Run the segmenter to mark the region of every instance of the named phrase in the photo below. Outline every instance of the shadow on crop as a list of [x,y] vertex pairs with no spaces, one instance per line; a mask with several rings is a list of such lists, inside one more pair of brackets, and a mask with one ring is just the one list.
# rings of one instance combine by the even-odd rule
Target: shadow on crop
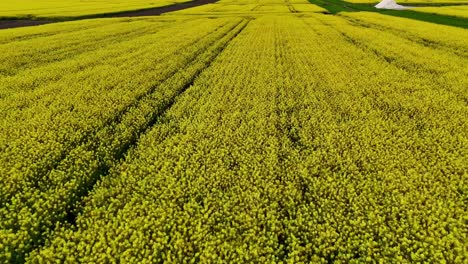
[[[444,25],[453,26],[468,29],[468,19],[464,18],[445,15],[418,12],[410,9],[404,10],[388,10],[378,9],[373,6],[377,3],[367,4],[346,2],[341,0],[309,0],[310,3],[320,6],[332,14],[337,14],[341,12],[359,12],[364,11],[369,12],[373,12],[391,16],[401,17],[406,18],[428,22]],[[443,6],[464,5],[459,3],[424,3],[415,3],[407,4],[416,7]]]

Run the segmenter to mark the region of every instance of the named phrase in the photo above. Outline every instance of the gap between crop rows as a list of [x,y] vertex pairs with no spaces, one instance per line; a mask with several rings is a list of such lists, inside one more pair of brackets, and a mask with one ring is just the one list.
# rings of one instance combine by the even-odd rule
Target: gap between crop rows
[[[127,152],[137,144],[140,137],[154,125],[162,114],[173,105],[177,97],[187,90],[200,73],[210,66],[212,62],[224,49],[247,25],[248,21],[242,20],[232,26],[217,39],[205,46],[209,48],[199,50],[191,60],[186,63],[187,67],[174,73],[174,75],[155,88],[148,94],[138,99],[135,105],[131,107],[125,114],[121,115],[108,126],[104,128],[68,154],[53,170],[48,177],[53,178],[54,174],[67,175],[68,179],[66,179],[57,186],[50,188],[39,196],[44,198],[35,204],[46,208],[38,208],[48,213],[41,218],[34,219],[36,229],[28,229],[26,246],[14,252],[12,259],[19,262],[24,261],[27,253],[44,244],[51,230],[58,225],[63,224],[73,225],[77,216],[80,212],[80,206],[84,197],[92,190],[94,185],[104,176],[108,174],[110,169],[120,163],[125,157]],[[31,210],[37,210],[33,204]]]

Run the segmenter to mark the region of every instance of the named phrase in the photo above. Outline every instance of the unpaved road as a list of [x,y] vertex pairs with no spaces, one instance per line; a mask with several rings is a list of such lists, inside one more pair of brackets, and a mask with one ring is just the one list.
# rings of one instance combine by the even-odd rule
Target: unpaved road
[[[195,0],[190,2],[185,3],[181,3],[168,6],[153,8],[144,10],[123,12],[119,13],[88,16],[81,18],[77,18],[76,20],[84,19],[89,18],[101,18],[124,17],[128,17],[151,16],[157,16],[166,13],[185,9],[199,6],[203,5],[217,2],[219,0]],[[14,28],[32,26],[47,24],[50,23],[61,22],[63,21],[43,20],[19,20],[0,20],[0,29]]]
[[15,28],[19,27],[23,27],[39,25],[51,23],[55,22],[54,21],[36,20],[0,20],[0,29]]

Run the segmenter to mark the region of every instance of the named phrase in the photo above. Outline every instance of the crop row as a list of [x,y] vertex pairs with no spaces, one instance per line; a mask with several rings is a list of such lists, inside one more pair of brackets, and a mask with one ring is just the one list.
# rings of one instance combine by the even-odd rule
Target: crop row
[[258,15],[269,14],[296,13],[322,13],[327,11],[321,7],[312,4],[305,0],[270,0],[248,1],[237,1],[223,0],[209,5],[204,5],[193,8],[172,12],[165,15],[169,16],[178,15],[221,15],[219,16],[228,15]]
[[[467,81],[464,76],[466,59],[448,51],[436,51],[393,34],[378,31],[349,25],[342,18],[317,15],[302,17],[284,15],[257,17],[247,26],[161,117],[126,156],[125,161],[112,167],[83,202],[83,207],[73,226],[60,225],[45,245],[29,255],[28,262],[66,261],[71,262],[162,262],[177,263],[218,262],[359,263],[368,262],[399,263],[410,262],[463,263],[468,260],[467,194],[468,162],[467,106],[461,85]],[[442,88],[440,78],[458,77],[462,80]],[[432,56],[416,53],[418,49],[434,52]],[[410,60],[404,57],[404,51],[408,52]],[[450,67],[451,74],[441,67]],[[381,54],[389,54],[386,60]]]
[[400,37],[408,38],[408,40],[415,41],[429,47],[446,50],[466,58],[468,55],[468,48],[465,41],[468,37],[468,33],[464,30],[459,28],[440,25],[408,19],[395,17],[391,17],[380,14],[368,12],[351,13],[347,12],[344,12],[339,14],[359,26],[379,29],[388,33],[392,33]]
[[[112,24],[116,24],[128,22],[129,20],[127,17],[122,19],[98,19],[84,20],[73,21],[65,23],[56,23],[50,24],[45,27],[24,27],[12,29],[5,29],[0,32],[0,44],[3,44],[15,41],[23,41],[40,37],[44,37],[51,36],[64,33],[68,33],[95,28],[96,29]],[[135,21],[139,19],[131,19]],[[143,19],[148,21],[148,18]]]
[[414,9],[414,11],[427,13],[434,14],[443,15],[454,16],[463,18],[467,19],[468,17],[468,7],[465,2],[465,5],[442,6],[428,7],[422,7]]
[[[20,175],[21,179],[33,179],[43,171],[47,171],[71,149],[84,140],[88,134],[92,134],[112,120],[156,86],[162,82],[187,63],[187,54],[183,54],[183,47],[195,53],[191,47],[216,28],[221,26],[227,21],[216,21],[211,25],[201,24],[197,21],[187,24],[181,24],[176,27],[120,44],[110,49],[106,48],[64,62],[45,69],[41,69],[29,79],[25,79],[20,75],[2,87],[8,93],[2,100],[2,108],[9,110],[2,112],[4,134],[1,140],[1,174],[10,175],[13,182],[20,180],[16,175]],[[16,188],[7,178],[3,184],[4,191],[0,200],[3,204],[3,194],[16,193],[16,189],[8,192],[8,188]],[[180,30],[185,26],[193,26],[198,30],[198,34]],[[171,65],[165,60],[172,56]],[[174,36],[174,31],[180,32]],[[174,57],[179,52],[181,56]],[[36,162],[31,165],[31,159]],[[182,38],[186,42],[179,42]],[[56,100],[59,96],[63,100]],[[21,187],[25,182],[20,182]]]
[[154,34],[163,28],[171,27],[172,23],[168,23],[164,21],[140,21],[118,22],[116,21],[110,24],[105,24],[99,27],[93,27],[76,30],[69,32],[63,32],[49,36],[36,36],[32,39],[20,40],[15,40],[0,46],[1,53],[0,58],[2,62],[0,66],[0,77],[13,76],[23,71],[32,69],[37,71],[37,68],[45,66],[50,67],[50,63],[59,64],[74,57],[97,50],[118,48],[118,46],[121,42],[132,41],[139,37],[144,37],[150,34]]
[[[466,88],[468,85],[468,79],[463,77],[468,76],[468,59],[458,55],[463,51],[463,47],[453,47],[440,50],[436,48],[428,46],[424,43],[419,41],[412,41],[405,37],[401,37],[398,33],[385,31],[380,29],[350,25],[346,21],[342,21],[338,19],[333,19],[333,24],[338,31],[345,36],[347,40],[355,45],[360,47],[369,52],[372,52],[394,65],[411,73],[416,74],[420,74],[427,73],[419,81],[421,85],[429,85],[434,87],[429,91],[432,92],[436,89],[453,91],[454,100],[468,100],[466,96]],[[330,22],[328,18],[323,18],[324,23]],[[415,87],[409,89],[414,90]]]
[[[17,145],[9,145],[5,148],[19,157],[17,162],[24,160],[23,168],[15,162],[15,167],[6,173],[1,199],[3,208],[0,209],[0,241],[0,260],[21,261],[27,252],[44,242],[49,232],[56,225],[65,221],[72,221],[81,199],[99,178],[107,173],[107,169],[119,160],[145,130],[165,109],[171,105],[174,99],[213,58],[242,27],[244,22],[238,19],[221,19],[219,20],[197,20],[160,31],[167,35],[148,35],[146,39],[138,39],[133,43],[138,49],[138,53],[112,58],[97,67],[91,68],[86,79],[79,81],[77,85],[87,84],[83,89],[90,89],[75,95],[70,80],[59,79],[69,85],[60,87],[60,94],[41,97],[38,104],[21,110],[23,114],[30,109],[35,114],[25,121],[30,123],[61,122],[55,126],[44,124],[32,131],[36,133],[31,136],[33,140],[17,141]],[[50,100],[54,100],[63,95],[63,101],[59,102],[63,107],[54,107],[40,108]],[[21,146],[26,150],[35,151],[31,155],[37,155],[35,164],[30,163],[31,157],[20,151]],[[146,41],[149,46],[141,49],[141,44]],[[47,95],[50,87],[46,86],[42,88]],[[45,148],[34,149],[33,143]],[[127,64],[118,63],[118,60],[127,61]],[[38,135],[45,132],[49,137]],[[9,118],[15,113],[11,110]],[[53,83],[53,90],[58,84]],[[42,87],[34,89],[33,93]],[[24,130],[21,135],[26,136]],[[43,111],[36,112],[38,108]]]

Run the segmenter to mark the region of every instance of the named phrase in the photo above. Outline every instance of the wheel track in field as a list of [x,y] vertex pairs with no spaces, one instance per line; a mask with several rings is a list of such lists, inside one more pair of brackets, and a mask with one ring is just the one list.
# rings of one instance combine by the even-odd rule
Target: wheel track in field
[[4,39],[0,40],[0,45],[2,45],[8,43],[17,41],[22,42],[20,41],[25,41],[38,37],[46,37],[58,34],[75,32],[79,32],[80,30],[97,29],[104,27],[108,25],[107,22],[103,24],[99,23],[97,24],[90,24],[85,28],[81,27],[73,27],[69,29],[65,28],[53,30],[42,31],[30,34],[22,35],[18,35],[11,38]]
[[[419,64],[407,59],[400,54],[388,54],[384,52],[382,48],[376,47],[357,37],[347,33],[345,29],[336,27],[335,26],[324,21],[319,21],[322,23],[330,27],[346,42],[361,51],[370,54],[374,56],[376,61],[377,60],[387,64],[408,74],[408,76],[417,76],[421,74],[420,69],[422,69],[433,76],[437,76],[445,74],[433,69],[428,68],[421,64]],[[437,88],[440,84],[444,84],[445,80],[443,79],[439,79],[432,81],[438,85],[433,86],[435,88],[450,92],[454,97],[461,101],[467,102],[468,100],[467,96],[460,90],[455,88],[451,89],[441,88]],[[387,111],[389,106],[386,103],[374,98],[375,108]],[[413,119],[415,114],[407,109],[400,109],[397,111],[405,111],[404,114]],[[417,44],[426,47],[423,43],[415,42]],[[389,34],[396,35],[393,31]],[[407,40],[404,36],[402,39]],[[316,33],[312,26],[311,28]],[[380,29],[370,28],[376,30]]]
[[[243,20],[237,24],[228,32],[222,37],[214,42],[214,47],[217,44],[222,44],[218,47],[214,48],[214,52],[207,60],[203,67],[196,69],[194,74],[187,80],[181,88],[175,92],[174,96],[170,97],[158,111],[151,113],[151,116],[145,126],[138,130],[136,134],[129,141],[124,144],[120,145],[118,151],[115,152],[115,164],[103,164],[104,166],[98,170],[98,178],[93,181],[84,191],[85,193],[78,195],[83,198],[86,197],[100,178],[109,174],[110,169],[125,159],[127,153],[137,145],[140,138],[153,128],[153,126],[157,124],[160,119],[174,104],[183,93],[191,87],[200,74],[206,69],[210,67],[213,62],[223,51],[229,44],[234,39],[240,34],[250,21]],[[76,218],[80,212],[80,208],[74,208],[69,210],[67,216],[67,221],[73,225],[76,223]],[[206,53],[202,53],[188,64],[192,63],[200,57],[201,57]],[[224,37],[228,37],[226,41],[222,41]],[[233,32],[235,33],[231,36],[228,35]],[[166,81],[170,82],[170,80],[166,80]]]
[[[413,61],[405,59],[405,56],[400,56],[393,54],[388,54],[384,53],[381,49],[374,47],[370,45],[364,41],[350,35],[346,34],[346,32],[335,29],[340,33],[344,40],[353,45],[359,49],[365,52],[369,52],[374,55],[378,58],[393,66],[406,72],[411,75],[416,75],[420,74],[419,69],[423,69],[425,73],[435,76],[442,75],[438,70],[431,69],[422,64],[414,63]],[[466,95],[455,90],[451,89],[450,92],[456,95],[457,98],[467,99]],[[417,42],[420,45],[425,46],[423,43]],[[436,81],[439,83],[444,81]]]
[[346,20],[352,25],[371,29],[375,29],[385,31],[403,38],[410,41],[414,41],[426,47],[437,49],[441,49],[446,50],[464,58],[467,58],[466,50],[457,49],[444,43],[439,43],[416,35],[410,32],[403,29],[399,29],[371,22],[365,22],[354,18],[343,16],[339,16]]
[[[382,51],[381,49],[371,46],[367,43],[352,36],[348,35],[344,32],[340,32],[344,40],[353,45],[364,52],[367,52],[376,56],[376,58],[384,61],[388,64],[396,68],[404,71],[410,76],[417,76],[421,74],[419,69],[423,69],[426,74],[428,73],[432,76],[437,76],[446,74],[433,69],[427,68],[423,65],[407,60],[402,56],[398,56],[394,54],[390,56]],[[450,92],[454,97],[461,101],[467,102],[468,98],[464,92],[455,88],[451,87],[451,89],[447,89],[446,91]],[[377,108],[383,111],[387,111],[389,106],[384,102],[375,98],[374,101]],[[407,109],[403,108],[404,109],[395,109],[395,111],[402,111],[412,119],[413,119],[415,114],[410,111],[409,113]],[[438,86],[445,83],[444,79],[432,80],[437,84],[433,87],[440,87]],[[437,88],[442,90],[446,88],[444,88]],[[418,44],[423,45],[423,44],[418,42]]]
[[[388,54],[384,53],[381,49],[375,47],[363,40],[349,34],[343,29],[337,27],[324,21],[319,21],[334,30],[343,38],[343,40],[364,52],[373,54],[379,59],[384,61],[389,64],[408,73],[413,74],[419,74],[418,69],[422,69],[426,72],[436,76],[441,74],[439,71],[429,68],[424,65],[419,64],[407,59],[403,56],[398,56],[394,54]],[[451,90],[452,93],[456,94],[458,98],[466,98],[466,96],[454,90]],[[427,47],[427,45],[418,41],[413,41],[415,43],[424,47]],[[400,36],[394,33],[395,32],[390,32],[390,34]],[[412,40],[402,37],[403,39],[411,41]],[[381,30],[376,28],[369,28],[375,30]],[[353,26],[360,26],[356,25],[350,24]]]
[[[139,101],[140,101],[154,93],[156,88],[181,70],[176,68],[175,70],[168,72],[164,79],[159,83],[151,87],[145,92],[134,98],[133,102],[128,105],[119,111],[115,112],[114,116],[103,123],[102,126],[97,127],[90,131],[86,131],[78,141],[70,142],[71,148],[67,148],[63,150],[61,155],[56,159],[47,164],[32,171],[23,181],[31,183],[34,188],[39,189],[43,182],[48,180],[43,178],[52,170],[57,169],[61,162],[66,159],[70,152],[77,148],[85,145],[94,140],[94,138],[98,131],[102,130],[113,124],[120,123],[125,115],[129,110],[138,106]],[[212,31],[181,47],[178,51],[182,50],[202,42],[203,39],[223,29],[229,23],[225,23]],[[1,207],[10,202],[14,195],[10,194],[3,194],[0,197],[0,207]],[[193,58],[188,57],[185,64],[188,65],[197,57],[200,50],[194,52]],[[158,59],[158,61],[163,60],[168,57]]]
[[[126,31],[118,32],[114,34],[105,36],[101,36],[92,40],[92,44],[91,42],[80,43],[79,46],[74,44],[70,46],[63,46],[47,50],[42,48],[41,52],[45,53],[49,56],[47,60],[43,60],[36,64],[25,63],[20,65],[16,65],[14,72],[0,69],[0,79],[10,78],[29,70],[35,70],[40,69],[51,64],[60,63],[64,61],[72,61],[85,54],[94,52],[98,50],[103,50],[122,43],[130,42],[140,37],[150,34],[156,34],[163,30],[162,26],[153,29],[149,29],[144,27],[134,29],[130,31]],[[84,70],[87,66],[85,66],[79,70]],[[30,53],[25,53],[29,56]],[[23,53],[22,56],[26,56]],[[0,46],[5,44],[0,44]]]
[[[176,89],[173,96],[164,101],[154,112],[148,113],[148,119],[143,125],[132,132],[130,137],[125,143],[115,146],[107,157],[98,156],[101,152],[99,142],[92,142],[92,140],[99,140],[99,131],[94,139],[92,137],[86,146],[80,146],[87,151],[94,152],[99,160],[99,166],[92,171],[91,175],[87,175],[86,179],[72,179],[80,181],[75,188],[67,191],[69,195],[61,198],[67,201],[56,201],[60,194],[55,192],[54,188],[47,190],[43,200],[36,202],[42,204],[51,204],[50,208],[41,208],[44,210],[51,210],[53,208],[58,211],[53,215],[58,215],[58,218],[48,219],[36,219],[40,222],[38,230],[29,231],[29,236],[33,241],[21,252],[13,252],[13,260],[22,263],[29,252],[43,245],[48,237],[47,231],[62,223],[73,229],[76,222],[76,217],[80,214],[82,201],[92,190],[97,182],[103,177],[109,174],[110,169],[118,164],[125,159],[127,153],[138,144],[139,139],[156,124],[162,115],[176,102],[177,98],[187,90],[204,70],[209,67],[216,58],[228,45],[231,41],[239,35],[248,24],[250,20],[242,20],[218,38],[211,43],[209,49],[200,51],[192,60],[187,63],[188,67],[179,71],[164,82],[170,84],[172,78],[176,79],[181,75],[188,74],[183,70],[190,70],[191,74],[183,82],[180,89]],[[90,165],[94,162],[94,158],[89,158],[81,161],[79,153],[72,153],[60,163],[69,164],[75,164],[75,162],[85,162],[85,164]],[[138,104],[151,106],[151,95],[139,100],[135,108],[138,112]],[[111,133],[122,123],[116,122],[109,127],[104,128],[104,135]],[[52,222],[54,226],[43,226],[46,224]],[[55,209],[57,205],[63,205],[67,206]],[[58,164],[56,168],[59,169],[62,164]],[[71,162],[66,160],[71,158]],[[157,87],[165,85],[164,83]],[[146,107],[146,109],[155,109]],[[202,61],[197,64],[198,60]]]
[[[12,76],[0,76],[0,86],[4,85],[6,87],[0,93],[1,100],[4,100],[11,95],[12,97],[17,91],[22,92],[25,88],[19,88],[15,85],[9,84],[10,77],[15,82],[19,80],[25,75],[34,77],[34,81],[19,82],[19,87],[28,87],[27,89],[33,89],[41,88],[41,83],[48,83],[47,85],[61,81],[64,75],[72,75],[76,73],[88,70],[95,67],[104,67],[109,65],[114,65],[117,71],[123,67],[118,65],[125,65],[128,60],[138,60],[138,58],[146,55],[149,49],[130,49],[128,45],[132,45],[152,34],[158,34],[167,29],[173,28],[175,24],[171,24],[160,30],[146,34],[140,35],[131,35],[136,37],[135,38],[113,43],[108,43],[94,50],[90,50],[84,53],[71,56],[60,61],[58,60],[51,63],[46,62],[45,64],[39,66],[32,71],[28,69],[20,73],[16,73]],[[208,36],[212,32],[208,32],[204,35],[196,38],[178,49],[181,50],[197,43],[197,41],[202,40],[204,36]],[[153,62],[158,63],[167,59],[173,54],[167,54],[156,59]],[[50,91],[45,91],[40,97],[52,95]],[[37,97],[33,100],[29,99],[31,105],[36,103]],[[69,62],[71,65],[61,65],[64,61]],[[123,48],[124,52],[113,52],[119,50]],[[104,51],[103,54],[96,53],[99,51]],[[147,40],[144,44],[151,44]],[[166,77],[159,81],[165,81]],[[0,147],[0,151],[3,151],[2,147]],[[36,70],[40,72],[38,75]],[[89,78],[88,74],[85,78]]]

